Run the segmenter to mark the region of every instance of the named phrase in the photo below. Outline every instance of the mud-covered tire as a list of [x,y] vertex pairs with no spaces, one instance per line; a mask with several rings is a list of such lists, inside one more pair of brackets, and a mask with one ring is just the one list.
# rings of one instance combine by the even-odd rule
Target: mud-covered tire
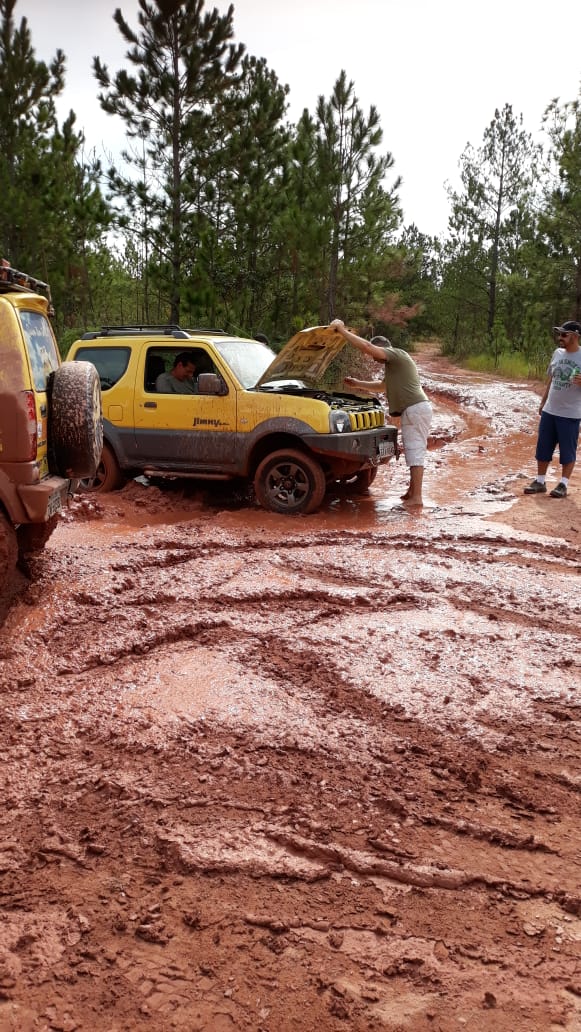
[[103,434],[101,408],[101,393],[99,375],[91,362],[64,362],[53,374],[50,396],[49,421],[49,446],[56,474],[70,478],[94,477],[99,463],[103,444]]
[[120,468],[115,455],[111,447],[105,443],[96,469],[93,476],[80,479],[79,491],[94,493],[105,493],[114,491],[122,487],[127,479]]
[[39,552],[43,549],[59,522],[59,516],[55,515],[45,522],[37,524],[23,524],[18,527],[16,533],[17,538],[19,559],[31,554]]
[[254,480],[254,491],[259,502],[266,510],[289,515],[312,513],[321,505],[326,491],[326,480],[324,472],[317,461],[301,451],[290,449],[283,449],[267,456],[257,468]]
[[0,511],[0,626],[1,626],[9,606],[16,592],[18,548],[15,528],[6,516],[4,512]]
[[0,511],[0,592],[5,581],[11,574],[16,565],[18,554],[17,538],[15,528],[6,516],[4,512]]

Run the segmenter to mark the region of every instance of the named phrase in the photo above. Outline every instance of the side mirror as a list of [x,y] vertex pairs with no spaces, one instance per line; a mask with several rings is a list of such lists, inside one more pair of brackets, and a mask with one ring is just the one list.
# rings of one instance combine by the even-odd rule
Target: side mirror
[[198,393],[201,395],[222,395],[227,393],[227,388],[222,378],[215,373],[200,373],[198,377]]

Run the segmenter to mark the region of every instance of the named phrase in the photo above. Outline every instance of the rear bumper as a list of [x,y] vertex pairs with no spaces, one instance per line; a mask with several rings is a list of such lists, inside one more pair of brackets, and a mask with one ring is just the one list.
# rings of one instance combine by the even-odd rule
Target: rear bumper
[[61,511],[71,490],[71,481],[57,476],[49,476],[38,483],[27,485],[21,484],[16,486],[18,497],[26,516],[26,520],[35,523],[45,522]]
[[301,438],[311,451],[331,459],[336,458],[364,468],[386,462],[393,457],[397,457],[399,453],[397,442],[397,429],[394,425],[347,433],[301,435]]

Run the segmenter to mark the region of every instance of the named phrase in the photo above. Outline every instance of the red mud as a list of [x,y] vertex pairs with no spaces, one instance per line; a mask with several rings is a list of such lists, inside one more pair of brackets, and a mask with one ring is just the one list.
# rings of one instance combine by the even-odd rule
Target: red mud
[[436,413],[426,474],[426,508],[414,516],[398,504],[407,479],[403,461],[383,468],[367,498],[331,495],[322,512],[293,520],[265,513],[246,498],[243,487],[132,484],[116,495],[76,501],[31,571],[32,580],[0,630],[2,800],[0,820],[0,1031],[106,1032],[348,1030],[516,1032],[581,1029],[580,628],[579,479],[563,501],[521,495],[532,472],[538,398],[532,389],[466,374],[427,352],[418,358]]

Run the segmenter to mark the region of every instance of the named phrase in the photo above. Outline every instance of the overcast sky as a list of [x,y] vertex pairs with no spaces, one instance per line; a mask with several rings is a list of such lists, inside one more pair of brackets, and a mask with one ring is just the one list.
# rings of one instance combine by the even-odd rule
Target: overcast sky
[[[539,10],[522,0],[345,0],[238,0],[233,4],[236,40],[244,43],[251,54],[265,58],[282,83],[289,85],[289,117],[296,122],[305,106],[313,113],[319,94],[329,98],[340,71],[344,68],[365,113],[373,103],[379,110],[384,136],[383,148],[394,155],[394,173],[404,178],[400,194],[406,224],[414,223],[426,234],[445,232],[449,208],[444,183],[458,184],[458,160],[468,141],[478,147],[496,109],[509,102],[531,133],[538,134],[546,105],[557,96],[564,102],[578,98],[581,76],[580,46],[581,10],[578,0],[556,0]],[[27,16],[37,57],[48,61],[60,46],[67,58],[67,81],[61,108],[63,116],[72,107],[91,147],[101,156],[119,149],[124,138],[121,120],[102,113],[96,100],[97,86],[92,74],[92,57],[97,54],[115,73],[123,62],[125,47],[112,17],[117,5],[135,28],[138,0],[17,0],[15,19]],[[206,0],[206,7],[227,11],[228,2]]]

